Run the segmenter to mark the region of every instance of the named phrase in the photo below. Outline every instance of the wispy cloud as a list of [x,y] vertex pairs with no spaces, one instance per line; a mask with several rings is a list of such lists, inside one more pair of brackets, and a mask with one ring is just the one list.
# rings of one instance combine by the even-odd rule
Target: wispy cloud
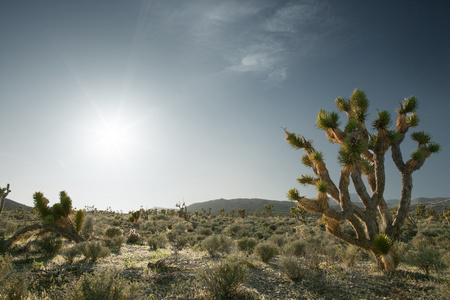
[[287,71],[284,65],[285,63],[284,59],[285,53],[284,45],[280,42],[268,40],[265,40],[258,42],[239,50],[232,59],[232,64],[229,68],[229,70],[242,73],[247,72],[251,72],[265,75],[269,81],[273,81],[278,82],[283,81],[286,77]]

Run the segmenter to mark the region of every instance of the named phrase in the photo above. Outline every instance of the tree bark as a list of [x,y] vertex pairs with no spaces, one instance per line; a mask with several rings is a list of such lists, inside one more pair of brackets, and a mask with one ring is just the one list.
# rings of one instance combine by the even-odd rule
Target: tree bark
[[72,232],[62,227],[52,224],[37,223],[39,224],[28,225],[22,228],[17,231],[9,238],[5,240],[5,244],[6,248],[8,248],[23,235],[31,231],[37,230],[41,230],[45,232],[52,232],[57,234],[77,243],[83,242],[86,240],[75,232]]

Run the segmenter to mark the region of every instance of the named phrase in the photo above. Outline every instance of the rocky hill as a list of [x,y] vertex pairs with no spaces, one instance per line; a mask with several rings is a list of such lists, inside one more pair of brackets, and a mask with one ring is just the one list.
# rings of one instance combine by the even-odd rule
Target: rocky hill
[[32,210],[32,207],[19,203],[10,199],[7,198],[5,199],[4,210],[14,210],[19,208],[19,206],[21,206],[26,210]]
[[[188,206],[188,211],[192,213],[196,211],[202,212],[202,208],[208,211],[211,207],[211,213],[214,215],[218,214],[219,210],[223,208],[225,212],[229,212],[232,209],[236,211],[240,209],[245,209],[250,214],[256,211],[263,211],[265,205],[269,204],[273,205],[274,214],[282,213],[283,214],[290,214],[290,208],[296,206],[296,202],[287,201],[271,200],[255,198],[239,198],[237,199],[219,199],[196,203],[192,204]],[[411,212],[415,210],[418,204],[425,204],[427,209],[432,207],[437,213],[441,213],[446,207],[450,207],[450,198],[446,197],[429,198],[423,197],[412,199],[410,209]],[[385,200],[389,208],[392,209],[398,205],[399,201],[398,199]],[[356,195],[352,195],[352,201],[356,204],[362,207],[362,203]],[[330,201],[330,205],[335,205],[335,201]]]

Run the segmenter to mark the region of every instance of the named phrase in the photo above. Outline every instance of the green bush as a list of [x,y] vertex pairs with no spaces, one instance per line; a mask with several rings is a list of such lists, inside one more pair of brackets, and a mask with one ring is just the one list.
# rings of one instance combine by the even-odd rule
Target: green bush
[[241,260],[236,258],[229,258],[224,260],[223,260],[217,264],[210,265],[200,270],[197,276],[200,285],[204,287],[209,295],[215,299],[235,299],[240,287],[248,278],[248,270],[245,263]]
[[87,239],[91,238],[93,236],[94,228],[94,221],[92,217],[87,217],[84,223],[81,231],[81,235]]
[[306,270],[303,263],[299,258],[295,257],[287,256],[285,256],[281,258],[280,265],[285,274],[293,281],[300,281],[305,275]]
[[79,244],[80,253],[81,252],[85,257],[85,258],[94,262],[95,262],[100,258],[106,257],[106,256],[110,255],[110,252],[108,248],[104,246],[103,242],[97,241],[90,241]]
[[22,274],[14,270],[12,261],[11,257],[7,256],[0,255],[0,299],[17,300],[27,299],[28,292],[29,280],[27,274],[22,273]]
[[79,247],[75,246],[73,246],[63,251],[61,254],[68,264],[72,264],[77,256],[81,254]]
[[246,253],[248,255],[252,254],[254,250],[254,249],[258,242],[257,241],[255,238],[244,237],[238,240],[237,241],[237,245],[239,250]]
[[123,234],[123,230],[118,227],[110,227],[105,230],[105,236],[108,238],[113,238],[118,236],[122,236]]
[[438,272],[446,268],[441,254],[437,248],[433,245],[429,243],[426,239],[419,239],[415,241],[415,247],[413,251],[408,252],[405,259],[408,264],[412,265],[417,267],[426,273],[426,275],[429,275],[429,270],[432,269]]
[[208,237],[203,240],[201,244],[201,248],[206,251],[207,251],[210,256],[212,257],[216,257],[220,253],[229,253],[231,250],[233,243],[232,239],[226,236],[222,235],[217,235],[213,235]]
[[283,250],[286,255],[291,256],[300,257],[305,255],[305,244],[303,241],[299,240],[295,240],[290,242],[285,245]]
[[164,248],[168,241],[167,237],[162,233],[156,233],[151,235],[147,241],[148,246],[153,250],[156,250],[160,248]]
[[266,263],[267,262],[274,257],[279,254],[279,251],[277,246],[272,242],[262,242],[255,247],[255,253],[262,261]]
[[48,256],[52,257],[56,255],[62,248],[63,244],[63,241],[59,238],[53,235],[49,235],[41,238],[37,243],[38,247]]
[[80,278],[69,292],[67,299],[86,300],[107,300],[138,299],[142,292],[138,286],[128,282],[124,279],[120,277],[117,271],[106,270],[102,271],[97,271],[92,274],[85,274]]

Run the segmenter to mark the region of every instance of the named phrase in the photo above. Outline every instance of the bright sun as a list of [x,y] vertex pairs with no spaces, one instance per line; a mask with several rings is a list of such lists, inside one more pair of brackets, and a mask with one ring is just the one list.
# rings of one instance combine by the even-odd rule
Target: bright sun
[[124,158],[130,154],[130,152],[135,144],[135,124],[125,121],[122,116],[116,116],[108,118],[102,115],[89,130],[91,134],[88,151],[96,156],[100,156],[101,159],[106,160],[120,158]]

